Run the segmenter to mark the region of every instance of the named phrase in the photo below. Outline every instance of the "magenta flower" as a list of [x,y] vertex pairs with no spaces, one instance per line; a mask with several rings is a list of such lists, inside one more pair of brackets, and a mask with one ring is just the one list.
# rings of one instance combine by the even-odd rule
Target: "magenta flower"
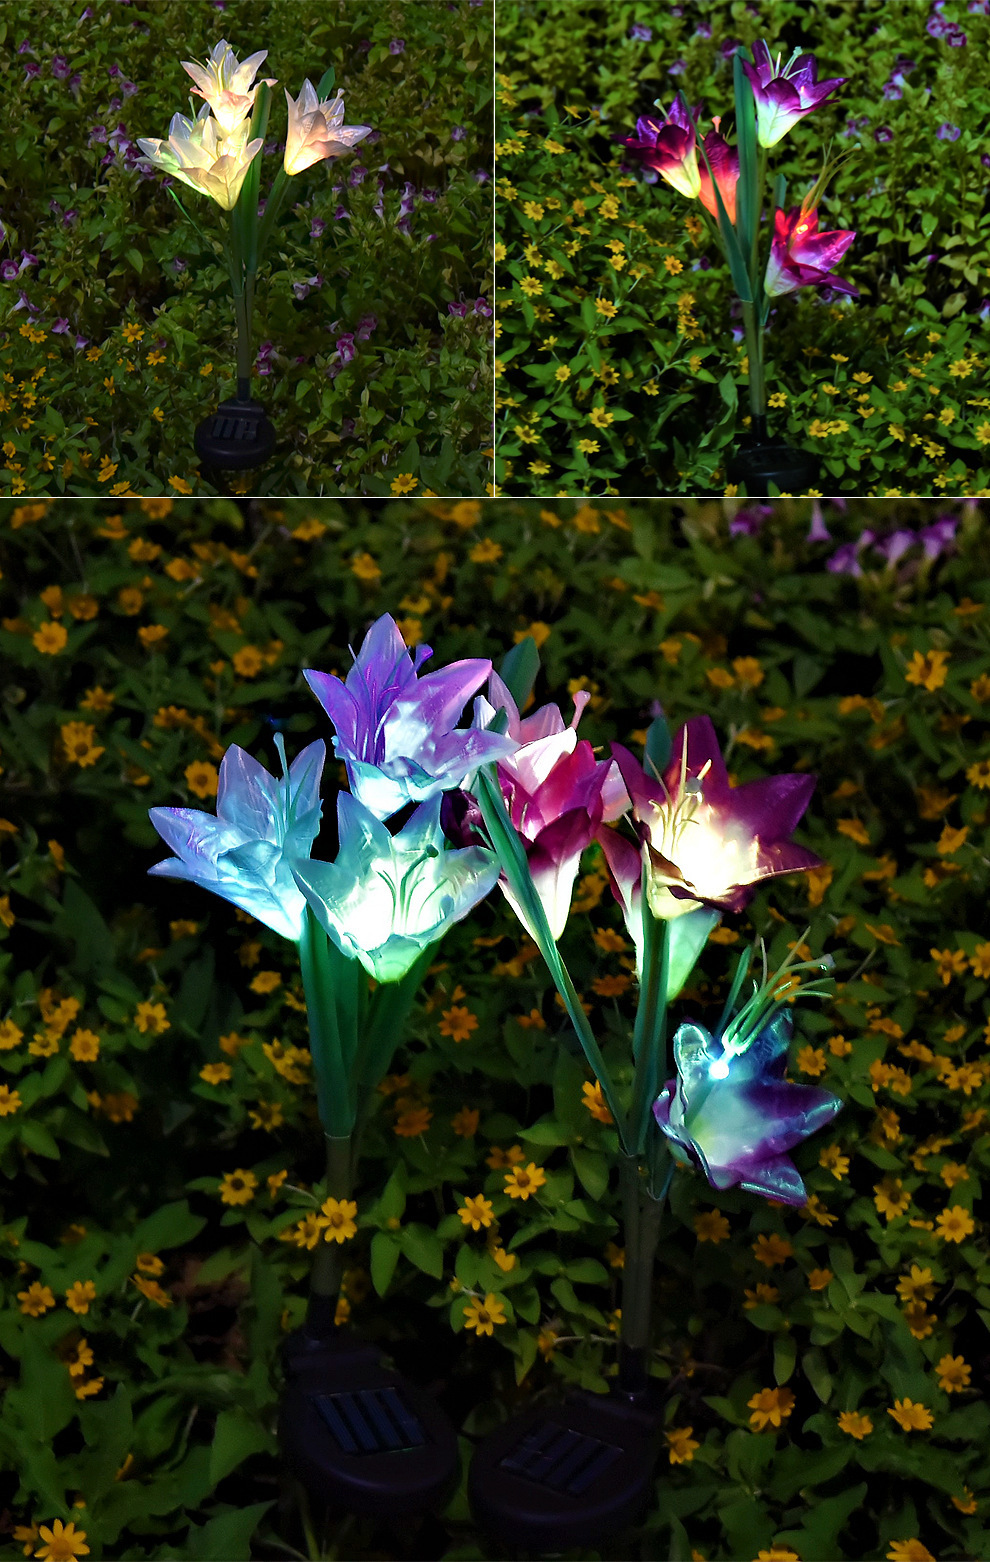
[[[612,751],[631,799],[640,843],[640,857],[647,867],[647,894],[652,913],[663,920],[680,917],[697,909],[699,903],[721,911],[740,911],[752,897],[752,886],[765,878],[821,865],[821,858],[788,839],[808,805],[816,781],[812,775],[787,774],[731,786],[711,720],[704,716],[690,719],[677,733],[668,767],[660,781],[648,776],[630,751],[613,742]],[[612,877],[617,900],[632,905],[632,844],[603,829],[598,833]]]
[[813,55],[795,50],[785,66],[781,68],[781,55],[773,62],[766,41],[760,40],[753,45],[754,64],[741,62],[752,87],[757,113],[757,139],[760,146],[768,148],[776,144],[798,120],[810,113],[849,78],[834,78],[817,83],[817,63]]
[[857,289],[832,273],[832,267],[839,262],[856,236],[856,230],[836,230],[818,233],[818,210],[806,208],[803,204],[786,212],[778,208],[775,214],[774,233],[764,283],[766,293],[772,297],[792,292],[803,286],[829,286],[835,291],[858,297]]
[[[712,120],[716,128],[704,137],[704,148],[713,171],[716,184],[730,221],[734,226],[736,218],[736,187],[739,175],[739,156],[719,132],[720,115]],[[700,190],[699,195],[701,202],[717,221],[718,213],[711,177],[703,162],[699,167]]]
[[700,113],[700,105],[689,115],[678,97],[673,102],[670,113],[662,118],[642,115],[637,121],[635,135],[624,139],[622,143],[647,167],[652,169],[680,193],[692,199],[700,195],[701,181],[697,159],[696,121]]
[[[581,854],[604,822],[618,819],[630,807],[630,800],[614,760],[596,761],[591,743],[577,738],[576,727],[590,696],[583,690],[574,695],[575,710],[570,725],[565,725],[559,707],[550,703],[527,717],[522,717],[503,679],[493,672],[488,683],[488,698],[476,697],[473,726],[485,728],[500,706],[508,716],[507,736],[520,746],[498,761],[498,778],[510,816],[526,850],[530,872],[555,941],[565,927]],[[499,885],[523,925],[535,936],[504,874]]]

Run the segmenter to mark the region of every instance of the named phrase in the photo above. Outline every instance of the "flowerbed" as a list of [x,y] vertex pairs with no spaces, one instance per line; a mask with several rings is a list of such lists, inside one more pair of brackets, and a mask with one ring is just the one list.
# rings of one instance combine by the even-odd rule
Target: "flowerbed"
[[766,339],[769,418],[775,434],[822,457],[821,492],[875,494],[984,493],[989,482],[990,408],[981,378],[987,347],[987,151],[977,132],[988,24],[984,0],[931,7],[916,0],[897,0],[879,12],[851,2],[810,9],[781,0],[731,9],[697,0],[656,13],[632,3],[556,0],[544,7],[513,0],[501,9],[498,36],[497,194],[499,482],[506,493],[606,494],[730,492],[724,462],[749,420],[743,414],[748,367],[741,316],[730,317],[731,279],[699,209],[661,181],[650,187],[621,143],[658,96],[667,108],[678,90],[708,118],[732,112],[732,53],[763,38],[786,58],[795,46],[814,52],[820,77],[846,77],[840,94],[823,103],[774,150],[793,205],[816,179],[825,149],[852,153],[821,202],[823,227],[857,231],[841,269],[860,292],[858,300],[808,288],[773,302]]
[[198,472],[191,431],[233,389],[235,320],[220,245],[224,216],[203,197],[177,184],[200,232],[184,220],[136,140],[161,136],[190,86],[179,60],[207,58],[225,27],[242,54],[265,47],[278,101],[263,159],[262,191],[281,165],[285,123],[282,91],[334,64],[350,121],[374,126],[355,154],[296,177],[256,296],[253,390],[268,406],[281,442],[262,472],[233,480],[234,491],[306,493],[481,492],[486,481],[491,391],[489,348],[491,17],[479,0],[393,0],[389,5],[251,1],[230,12],[163,1],[152,5],[39,8],[14,0],[0,24],[9,59],[0,128],[16,169],[0,199],[0,361],[4,370],[1,490],[9,495],[74,494],[113,495],[215,493]]
[[[345,505],[151,499],[132,505],[8,504],[0,518],[4,735],[0,753],[0,1163],[9,1181],[2,1203],[0,1507],[7,1554],[81,1555],[133,1557],[492,1556],[459,1491],[442,1516],[394,1532],[359,1523],[323,1535],[278,1476],[274,1439],[279,1343],[301,1318],[320,1216],[321,1150],[299,977],[276,934],[195,887],[146,877],[162,854],[149,806],[213,807],[221,756],[235,742],[272,767],[276,726],[291,756],[329,729],[300,675],[305,666],[343,673],[369,621],[392,611],[410,646],[428,639],[437,662],[506,651],[528,631],[541,647],[536,704],[590,692],[581,735],[638,749],[659,700],[673,725],[707,711],[736,781],[810,769],[819,781],[799,835],[829,866],[776,880],[714,932],[698,985],[674,1005],[678,1016],[716,1014],[739,951],[758,934],[773,968],[799,943],[835,956],[835,999],[798,1012],[788,1075],[833,1090],[846,1103],[834,1122],[793,1153],[810,1197],[797,1211],[676,1171],[656,1265],[653,1372],[665,1395],[665,1450],[643,1532],[600,1554],[717,1559],[979,1559],[986,1530],[990,1267],[979,1201],[986,1166],[990,947],[986,936],[990,555],[984,506],[693,502],[604,506],[487,501]],[[446,936],[367,1137],[353,1213],[334,1211],[348,1267],[341,1315],[432,1388],[471,1441],[556,1380],[603,1390],[615,1368],[619,1197],[607,1174],[615,1133],[533,945],[494,894]],[[588,852],[561,948],[620,1081],[634,1003],[635,958],[598,854]],[[323,812],[332,820],[333,762]]]

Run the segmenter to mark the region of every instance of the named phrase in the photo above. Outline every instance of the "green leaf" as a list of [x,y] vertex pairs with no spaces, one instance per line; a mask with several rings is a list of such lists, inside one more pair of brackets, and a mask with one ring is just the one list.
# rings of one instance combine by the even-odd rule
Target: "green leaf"
[[58,1145],[48,1129],[35,1120],[28,1119],[19,1124],[19,1136],[21,1141],[29,1150],[51,1159],[60,1159],[60,1151]]
[[257,1418],[240,1409],[219,1411],[210,1448],[209,1474],[211,1486],[215,1486],[226,1476],[252,1454],[264,1451],[275,1452],[274,1439]]
[[822,1403],[828,1403],[832,1393],[832,1379],[823,1353],[816,1347],[810,1347],[801,1358],[801,1364],[804,1375]]
[[399,1244],[391,1234],[377,1231],[372,1238],[370,1248],[370,1266],[372,1281],[376,1292],[380,1297],[385,1295],[393,1276],[400,1252]]
[[444,1256],[443,1246],[435,1232],[426,1226],[416,1223],[411,1223],[402,1228],[399,1238],[400,1245],[405,1257],[419,1269],[437,1279],[443,1278]]
[[774,1349],[773,1354],[775,1383],[780,1386],[788,1382],[793,1372],[796,1362],[796,1343],[791,1333],[786,1332],[777,1335],[774,1340]]
[[609,1176],[609,1163],[604,1155],[582,1146],[572,1146],[570,1153],[575,1172],[582,1185],[593,1200],[601,1200],[607,1188]]
[[191,1525],[183,1547],[184,1555],[194,1562],[229,1562],[233,1558],[244,1558],[251,1554],[251,1539],[262,1517],[274,1503],[275,1499],[241,1508],[232,1508],[213,1517],[201,1526]]
[[335,83],[335,69],[332,64],[327,69],[321,78],[316,90],[318,100],[323,101],[329,98],[334,89]]
[[126,257],[139,275],[143,272],[144,261],[140,252],[135,248],[129,248],[126,253]]
[[140,1223],[131,1235],[136,1250],[156,1252],[163,1248],[176,1247],[192,1240],[207,1223],[205,1218],[193,1214],[186,1199],[163,1206]]
[[521,712],[533,688],[540,666],[539,650],[532,636],[527,635],[510,649],[500,664],[498,671],[500,677],[510,691],[518,709]]

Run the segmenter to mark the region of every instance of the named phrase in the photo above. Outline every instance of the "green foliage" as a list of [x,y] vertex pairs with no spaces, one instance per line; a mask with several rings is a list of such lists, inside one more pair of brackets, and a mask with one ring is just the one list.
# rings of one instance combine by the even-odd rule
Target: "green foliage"
[[[773,54],[799,47],[815,52],[819,77],[845,77],[845,84],[771,150],[772,168],[785,176],[791,205],[814,183],[826,147],[854,153],[820,203],[822,229],[854,228],[857,236],[840,269],[861,295],[827,301],[812,288],[775,300],[766,340],[769,425],[775,435],[822,458],[820,492],[875,495],[988,492],[989,403],[985,393],[988,213],[980,120],[989,21],[957,5],[967,44],[958,48],[924,30],[930,11],[920,0],[892,0],[880,9],[856,0],[803,4],[785,0],[662,7],[649,14],[650,41],[629,35],[643,8],[627,0],[603,7],[594,0],[504,0],[498,28],[497,206],[499,419],[497,477],[503,493],[548,494],[729,493],[725,463],[751,419],[738,406],[748,373],[741,318],[729,318],[734,286],[699,206],[659,180],[651,186],[624,162],[621,141],[659,98],[666,110],[676,90],[702,108],[702,124],[733,109],[732,48],[765,37]],[[897,98],[883,93],[908,56]],[[954,141],[935,135],[945,122],[961,132]]]
[[[192,431],[235,387],[235,318],[226,259],[228,215],[206,197],[139,172],[137,138],[166,138],[173,114],[188,110],[189,81],[180,60],[207,58],[224,26],[239,57],[267,47],[265,70],[277,79],[260,183],[266,197],[281,164],[285,122],[284,86],[297,98],[304,77],[315,83],[334,61],[349,124],[371,124],[375,132],[343,160],[319,163],[295,176],[258,278],[254,315],[255,395],[264,402],[279,435],[276,454],[250,481],[255,493],[481,492],[487,477],[491,397],[489,329],[491,194],[491,14],[463,0],[442,6],[426,0],[241,1],[234,19],[173,0],[109,10],[11,0],[0,20],[0,40],[10,57],[0,116],[0,136],[18,173],[2,187],[3,255],[37,260],[13,280],[0,282],[0,357],[5,417],[0,491],[9,495],[213,493],[193,450]],[[50,69],[57,57],[67,60],[68,80]],[[248,479],[237,476],[233,491],[248,492]]]
[[[827,868],[778,879],[715,930],[670,1019],[720,1013],[743,947],[760,937],[775,968],[799,939],[836,959],[834,999],[799,1009],[788,1075],[832,1090],[846,1102],[834,1123],[792,1152],[809,1194],[801,1210],[776,1205],[677,1168],[664,1217],[655,1282],[652,1368],[667,1436],[646,1524],[602,1553],[730,1560],[770,1553],[877,1561],[912,1540],[935,1556],[981,1557],[990,1492],[986,1363],[990,1276],[982,1198],[990,1153],[988,1124],[990,547],[985,505],[946,503],[958,546],[931,560],[916,543],[891,568],[863,534],[931,524],[933,507],[910,501],[823,506],[832,544],[808,543],[809,505],[781,499],[764,518],[730,500],[599,505],[398,501],[372,510],[331,500],[237,503],[213,500],[0,506],[0,1162],[6,1178],[0,1201],[0,1470],[14,1526],[74,1522],[95,1558],[267,1556],[309,1550],[301,1517],[274,1499],[280,1342],[302,1319],[325,1185],[298,964],[285,941],[194,886],[146,877],[166,854],[146,815],[151,805],[213,809],[220,756],[234,742],[275,768],[270,716],[285,725],[288,755],[330,731],[301,670],[345,671],[365,625],[387,610],[442,663],[539,644],[535,705],[591,694],[579,732],[604,753],[611,738],[657,754],[688,715],[711,715],[735,780],[810,769],[820,780],[799,834]],[[623,1263],[616,1138],[545,969],[503,900],[493,895],[437,951],[362,1145],[340,1313],[456,1408],[467,1441],[558,1382],[605,1392],[614,1373]],[[596,849],[589,850],[561,945],[625,1111],[631,1101],[635,958]],[[458,1495],[442,1518],[445,1556],[488,1554]],[[321,1533],[315,1543],[367,1558],[395,1546],[370,1524]],[[860,541],[860,577],[825,567],[840,547]],[[329,824],[342,769],[330,755],[323,806]],[[334,856],[329,826],[314,854]],[[531,1172],[520,1198],[513,1165]]]

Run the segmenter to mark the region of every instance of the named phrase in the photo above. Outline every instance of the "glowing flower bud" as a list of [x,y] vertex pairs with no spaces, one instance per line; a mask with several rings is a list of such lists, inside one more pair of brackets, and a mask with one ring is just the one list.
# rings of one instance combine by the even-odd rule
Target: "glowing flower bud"
[[743,60],[743,68],[752,87],[757,116],[757,139],[760,147],[769,148],[776,144],[792,126],[830,96],[848,78],[834,78],[817,83],[817,64],[813,55],[795,50],[786,64],[781,69],[781,55],[773,62],[766,41],[760,40],[753,45],[754,66]]
[[[224,136],[228,136],[252,113],[259,84],[250,85],[268,50],[258,51],[240,64],[227,40],[221,40],[215,47],[205,67],[195,62],[181,62],[184,69],[195,82],[194,94],[204,98],[216,117]],[[277,78],[266,79],[267,86],[275,86]]]
[[288,126],[284,162],[285,174],[292,176],[321,160],[339,157],[350,151],[372,131],[370,126],[348,126],[343,123],[344,113],[343,92],[339,89],[334,99],[320,100],[310,81],[305,79],[297,101],[286,91]]
[[834,274],[831,268],[839,262],[856,236],[856,230],[836,230],[818,233],[818,212],[802,204],[801,208],[793,207],[786,213],[780,209],[775,212],[774,233],[764,283],[766,294],[777,297],[805,286],[827,286],[838,292],[858,298],[858,290]]
[[689,198],[698,198],[701,186],[697,158],[696,120],[700,112],[700,104],[691,117],[678,99],[674,99],[669,116],[659,119],[654,116],[641,116],[637,121],[635,134],[622,142],[644,166],[651,168],[680,193]]

